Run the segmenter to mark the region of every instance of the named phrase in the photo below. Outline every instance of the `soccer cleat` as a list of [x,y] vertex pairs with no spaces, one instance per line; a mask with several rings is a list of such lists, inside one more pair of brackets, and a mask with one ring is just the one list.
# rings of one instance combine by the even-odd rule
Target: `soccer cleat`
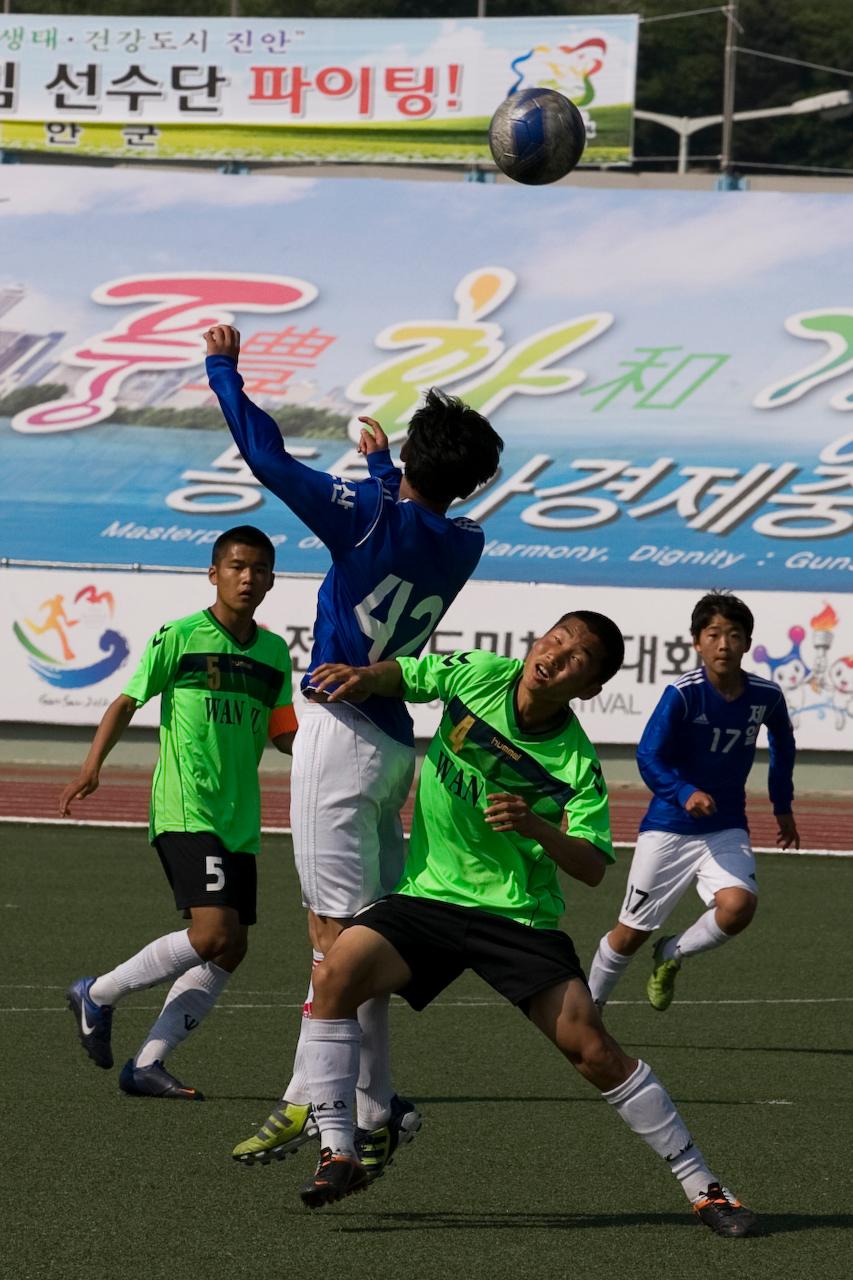
[[386,1124],[373,1130],[356,1127],[354,1135],[356,1149],[359,1159],[369,1181],[374,1181],[382,1176],[385,1169],[392,1161],[392,1153],[395,1148],[390,1127]]
[[318,1130],[310,1105],[299,1105],[283,1101],[271,1113],[255,1135],[234,1147],[231,1157],[247,1166],[255,1164],[268,1164],[273,1158],[281,1160],[294,1153],[301,1147],[318,1136]]
[[133,1059],[129,1059],[122,1069],[119,1078],[119,1088],[127,1095],[163,1098],[173,1098],[191,1101],[204,1101],[204,1095],[197,1089],[184,1085],[166,1070],[162,1061],[158,1060],[146,1067],[135,1067]]
[[653,970],[648,980],[646,989],[648,1001],[655,1010],[664,1011],[669,1008],[674,996],[675,980],[682,963],[675,959],[661,959],[662,948],[674,935],[661,938],[655,945],[653,952]]
[[370,1181],[374,1181],[382,1175],[386,1167],[392,1163],[392,1158],[398,1147],[412,1141],[422,1125],[422,1118],[413,1103],[395,1094],[391,1100],[391,1115],[387,1123],[371,1131],[357,1127],[355,1131],[355,1142],[357,1153]]
[[726,1237],[741,1237],[751,1234],[757,1221],[755,1213],[741,1204],[732,1193],[718,1183],[711,1183],[708,1188],[706,1194],[693,1203],[693,1211],[702,1222],[717,1234]]
[[320,1155],[320,1159],[313,1178],[301,1187],[300,1194],[303,1204],[312,1209],[336,1202],[358,1191],[364,1190],[369,1184],[370,1180],[366,1171],[359,1160],[346,1155],[334,1155],[330,1148],[322,1148]]
[[415,1105],[409,1100],[394,1094],[391,1099],[391,1114],[388,1124],[393,1140],[392,1153],[399,1146],[405,1145],[412,1141],[422,1126],[423,1120]]
[[100,1067],[107,1069],[113,1067],[113,1056],[111,1046],[112,1006],[96,1004],[89,996],[89,992],[95,980],[94,976],[79,979],[72,983],[66,993],[67,1006],[75,1016],[80,1041],[88,1056]]

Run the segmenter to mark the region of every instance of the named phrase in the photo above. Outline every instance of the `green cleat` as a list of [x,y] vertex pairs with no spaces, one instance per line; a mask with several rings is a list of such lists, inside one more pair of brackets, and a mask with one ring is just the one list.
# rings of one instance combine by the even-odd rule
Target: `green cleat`
[[294,1153],[301,1147],[318,1136],[318,1130],[310,1105],[299,1105],[283,1101],[272,1112],[254,1136],[238,1144],[232,1151],[232,1158],[248,1167],[254,1164],[268,1164],[273,1158],[281,1160]]
[[669,935],[658,940],[653,949],[653,970],[648,980],[646,989],[648,1001],[655,1010],[664,1011],[669,1008],[674,996],[675,980],[682,963],[674,958],[662,959],[660,954],[664,946],[675,935]]

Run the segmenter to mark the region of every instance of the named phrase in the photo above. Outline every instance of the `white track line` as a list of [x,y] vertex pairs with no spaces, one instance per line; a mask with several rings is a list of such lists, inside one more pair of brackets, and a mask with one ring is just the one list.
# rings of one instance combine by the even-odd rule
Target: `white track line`
[[[704,1000],[677,1000],[678,1006],[782,1005],[827,1005],[841,1003],[853,1003],[853,996],[845,997],[819,998],[759,998]],[[218,1004],[217,1009],[221,1012],[282,1009],[303,1009],[302,1001],[293,1003],[244,1003]],[[472,1000],[450,1001],[437,1000],[429,1008],[474,1008],[487,1007],[507,1009],[513,1008],[508,1002],[501,1000]],[[44,1013],[67,1012],[67,1005],[57,1006],[29,1007],[0,1006],[0,1013]],[[647,1006],[647,1000],[608,1000],[607,1009],[618,1006]],[[162,1002],[150,1006],[135,1004],[129,1008],[128,1012],[160,1010],[162,1006]],[[405,1003],[401,1000],[395,1004],[405,1007]]]
[[[112,820],[89,820],[0,815],[0,823],[32,825],[111,828],[148,830],[148,822]],[[754,852],[792,856],[807,856],[837,858],[853,858],[853,850],[834,850],[805,848],[797,850],[792,849],[782,850],[774,846],[754,846]],[[269,835],[292,835],[292,829],[288,826],[262,826],[262,833]],[[634,843],[617,841],[613,847],[618,849],[634,849]],[[409,833],[404,831],[404,838],[409,839]]]

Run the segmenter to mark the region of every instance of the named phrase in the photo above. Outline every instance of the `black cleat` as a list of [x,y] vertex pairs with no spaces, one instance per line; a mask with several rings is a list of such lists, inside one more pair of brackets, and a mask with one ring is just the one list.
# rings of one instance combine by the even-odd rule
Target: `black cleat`
[[711,1183],[703,1197],[693,1203],[693,1211],[702,1222],[718,1235],[731,1238],[747,1236],[752,1233],[757,1221],[755,1213],[744,1206],[725,1188],[718,1183]]
[[119,1089],[127,1095],[139,1097],[173,1098],[191,1101],[204,1101],[204,1096],[199,1090],[185,1085],[169,1073],[159,1059],[147,1067],[135,1067],[133,1059],[129,1059],[122,1068],[119,1078]]
[[300,1198],[307,1207],[314,1209],[339,1201],[353,1193],[363,1190],[369,1185],[368,1174],[358,1159],[342,1154],[334,1155],[329,1148],[322,1148],[317,1169],[311,1181],[304,1184],[300,1190]]

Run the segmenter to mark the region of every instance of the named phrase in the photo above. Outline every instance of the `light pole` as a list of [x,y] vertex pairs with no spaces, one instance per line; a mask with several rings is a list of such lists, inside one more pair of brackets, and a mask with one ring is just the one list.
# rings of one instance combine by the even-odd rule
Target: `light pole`
[[[731,122],[819,112],[830,117],[848,115],[853,109],[853,93],[849,90],[837,90],[798,100],[786,106],[731,113]],[[687,172],[690,136],[701,130],[724,122],[724,116],[720,114],[692,118],[639,110],[634,111],[635,118],[659,124],[674,131],[679,137],[678,163],[677,172],[682,175]],[[730,166],[730,139],[727,150],[722,157],[725,162],[724,169]]]

